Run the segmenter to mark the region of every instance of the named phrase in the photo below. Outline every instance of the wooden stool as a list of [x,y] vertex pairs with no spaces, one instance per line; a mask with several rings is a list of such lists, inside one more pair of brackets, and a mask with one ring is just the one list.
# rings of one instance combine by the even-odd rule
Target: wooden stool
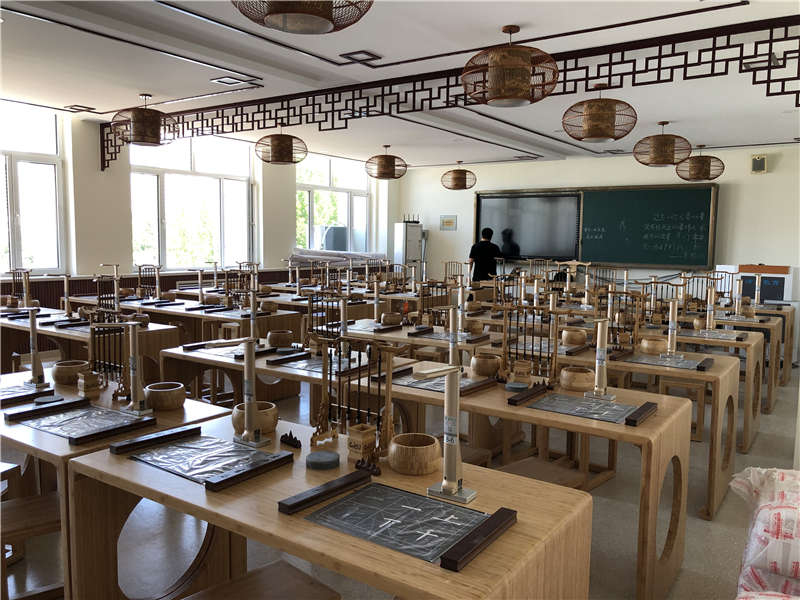
[[497,470],[504,472],[522,476],[572,488],[580,488],[585,482],[587,475],[579,470],[566,467],[562,465],[536,457],[529,457],[501,467]]
[[414,356],[417,360],[447,363],[449,359],[449,350],[445,348],[441,348],[432,346],[427,346],[415,349],[414,350]]
[[666,395],[675,395],[668,392],[672,388],[680,388],[686,390],[686,397],[696,401],[696,421],[692,424],[693,428],[691,437],[692,441],[703,441],[705,409],[705,397],[706,387],[705,382],[690,382],[682,380],[671,379],[667,377],[661,376],[659,386],[659,394]]
[[211,587],[187,597],[186,600],[228,600],[235,598],[254,600],[281,600],[291,598],[306,600],[340,600],[341,596],[334,590],[283,560],[280,560],[252,571],[243,577]]
[[[474,465],[490,468],[492,460],[492,452],[488,449],[472,447],[467,444],[464,440],[460,438],[460,445],[462,462]],[[444,439],[443,435],[438,437],[443,455]]]

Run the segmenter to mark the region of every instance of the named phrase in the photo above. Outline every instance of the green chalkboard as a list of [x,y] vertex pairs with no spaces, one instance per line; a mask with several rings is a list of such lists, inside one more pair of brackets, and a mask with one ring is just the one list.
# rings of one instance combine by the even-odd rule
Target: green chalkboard
[[607,264],[614,263],[687,268],[713,268],[717,184],[630,188],[584,189],[583,196],[580,260]]

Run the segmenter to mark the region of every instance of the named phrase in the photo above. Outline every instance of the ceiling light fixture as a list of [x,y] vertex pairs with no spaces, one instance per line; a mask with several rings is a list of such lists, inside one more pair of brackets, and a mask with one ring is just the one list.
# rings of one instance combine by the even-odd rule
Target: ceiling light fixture
[[657,123],[663,128],[661,134],[646,137],[638,141],[634,147],[633,154],[637,161],[647,166],[660,167],[675,165],[691,155],[691,145],[687,139],[673,134],[663,134],[664,125],[669,125],[669,121],[661,121]]
[[147,101],[153,96],[148,93],[143,93],[138,96],[143,100],[143,106],[119,111],[112,117],[111,126],[113,133],[126,143],[147,146],[157,146],[170,143],[175,139],[177,131],[177,122],[170,115],[154,109],[147,108]]
[[706,155],[702,155],[702,150],[706,146],[699,144],[695,146],[700,150],[700,154],[695,156],[691,156],[683,160],[676,165],[676,172],[678,176],[687,181],[704,181],[716,179],[724,172],[724,164],[722,160],[714,156]]
[[231,0],[234,6],[246,17],[257,24],[288,33],[301,34],[324,34],[339,31],[359,21],[373,4],[373,0],[335,0],[331,1],[293,0]]
[[472,188],[476,184],[477,178],[473,172],[459,167],[463,161],[457,161],[458,168],[446,172],[442,175],[441,180],[442,185],[447,189],[452,190],[464,190]]
[[255,143],[255,152],[261,161],[269,164],[282,165],[296,164],[305,159],[308,153],[307,147],[304,141],[298,137],[282,133],[283,122],[280,125],[280,133],[268,135],[261,138]]
[[602,98],[602,90],[608,88],[608,84],[596,84],[593,89],[598,90],[600,97],[582,101],[574,104],[566,110],[562,118],[562,125],[564,130],[570,137],[583,142],[598,143],[616,141],[626,136],[634,127],[637,121],[637,113],[631,105],[623,101],[610,98]]
[[384,145],[385,151],[385,155],[375,155],[368,159],[365,164],[365,168],[368,175],[373,178],[383,180],[398,179],[406,173],[407,169],[407,163],[401,158],[397,156],[388,154],[388,149],[391,145]]
[[471,58],[464,67],[461,78],[465,93],[470,99],[479,103],[499,107],[517,107],[535,103],[549,95],[555,88],[559,73],[555,60],[548,54],[536,48],[511,44],[511,36],[521,29],[516,25],[506,25],[501,30],[509,35],[509,45],[491,47],[482,51]]

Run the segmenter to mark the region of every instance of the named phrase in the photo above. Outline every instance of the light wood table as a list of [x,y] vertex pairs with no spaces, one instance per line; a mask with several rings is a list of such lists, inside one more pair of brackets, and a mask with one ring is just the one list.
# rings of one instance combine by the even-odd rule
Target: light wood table
[[[121,309],[146,313],[150,315],[152,322],[177,323],[183,334],[182,343],[193,342],[219,337],[214,335],[213,326],[226,322],[233,322],[239,325],[239,336],[246,336],[250,334],[249,318],[241,315],[250,309],[231,309],[226,311],[207,313],[201,310],[195,311],[186,309],[200,305],[197,300],[179,300],[184,304],[169,306],[142,305],[143,300],[125,300],[120,302]],[[291,330],[299,335],[301,329],[302,315],[296,311],[278,310],[270,314],[257,317],[259,337],[265,337],[270,330]],[[79,296],[70,298],[70,302],[74,305],[96,306],[97,302],[96,296]]]
[[[633,427],[507,404],[507,400],[512,394],[499,385],[462,397],[460,401],[460,409],[471,414],[502,419],[505,427],[517,422],[533,424],[539,430],[553,428],[581,435],[581,452],[586,454],[580,467],[585,470],[600,470],[588,463],[588,437],[605,438],[614,449],[618,441],[633,444],[641,449],[641,468],[639,504],[638,551],[636,571],[637,599],[665,598],[681,566],[684,554],[691,415],[691,404],[687,399],[632,390],[609,388],[619,402],[636,406],[648,401],[658,404],[657,412],[638,427]],[[673,474],[672,517],[665,547],[661,557],[657,556],[656,529],[660,492],[671,465]],[[445,394],[396,384],[391,387],[394,400],[443,407]],[[511,449],[508,444],[503,450],[505,462],[511,457]],[[603,481],[614,475],[602,472],[598,477]],[[420,362],[420,369],[437,364]],[[561,394],[582,395],[557,389]],[[366,389],[366,379],[361,380],[362,391]],[[465,485],[472,484],[465,474]],[[537,430],[537,437],[544,433]]]
[[[75,533],[71,541],[73,588],[81,600],[110,600],[121,597],[117,576],[117,537],[128,515],[140,498],[146,498],[209,523],[209,531],[223,530],[254,540],[368,584],[398,597],[412,599],[435,598],[462,600],[485,598],[586,598],[588,594],[592,499],[583,492],[464,464],[464,481],[479,494],[468,507],[490,513],[504,506],[518,511],[518,520],[458,574],[433,564],[308,521],[304,517],[319,508],[320,504],[292,516],[278,513],[278,501],[350,472],[345,435],[318,447],[338,452],[342,458],[340,468],[328,471],[312,471],[305,468],[305,457],[309,450],[310,427],[280,421],[271,446],[264,447],[264,451],[292,450],[274,441],[289,429],[302,441],[302,450],[295,450],[295,462],[216,493],[206,491],[201,485],[137,461],[102,451],[71,461],[72,520]],[[190,572],[180,579],[174,593],[182,595],[225,578],[224,574],[244,571],[246,557],[237,552],[222,569],[202,551]],[[440,472],[418,477],[398,475],[386,465],[376,482],[420,494],[442,477]],[[203,434],[231,440],[230,420],[220,419],[203,425]]]
[[[734,463],[737,422],[739,375],[739,359],[734,357],[691,353],[684,352],[684,357],[700,361],[710,357],[714,361],[712,367],[705,371],[700,371],[628,362],[624,360],[607,361],[609,373],[624,375],[637,373],[649,376],[669,377],[669,379],[710,386],[711,394],[705,398],[705,402],[711,405],[710,437],[706,484],[706,505],[699,510],[699,516],[708,520],[713,519],[728,489],[728,484],[732,475]],[[578,354],[570,356],[558,355],[559,366],[578,366],[594,368],[596,351],[589,349]]]
[[780,385],[785,386],[790,382],[793,358],[794,340],[795,308],[792,304],[782,305],[766,305],[753,306],[757,315],[775,316],[781,319],[783,323],[783,357],[780,381]]
[[[221,407],[187,399],[181,409],[155,412],[156,425],[80,445],[70,445],[67,439],[17,423],[8,425],[4,419],[0,422],[0,441],[4,453],[9,449],[14,449],[50,464],[55,468],[60,503],[62,558],[65,585],[64,589],[65,597],[84,598],[81,594],[72,594],[69,584],[71,563],[68,551],[71,532],[69,505],[70,497],[67,470],[69,461],[76,457],[108,447],[112,442],[183,425],[201,422],[229,415],[230,411]],[[2,375],[2,386],[19,385],[31,377],[29,372]],[[111,402],[111,385],[94,404],[111,408],[120,408],[120,403]],[[80,397],[75,387],[55,385],[55,393],[68,399]],[[52,382],[51,369],[45,369],[46,380]],[[14,409],[26,405],[17,405]]]
[[[77,327],[59,329],[52,325],[41,325],[42,322],[63,318],[64,312],[49,308],[41,308],[41,312],[50,316],[37,318],[37,328],[39,336],[51,340],[58,346],[62,360],[71,359],[88,359],[89,325]],[[159,353],[162,349],[172,347],[180,343],[180,333],[177,327],[158,323],[152,323],[146,327],[139,327],[139,348],[144,360],[142,365],[144,382],[151,383],[158,380],[159,370]],[[3,338],[2,365],[1,372],[6,373],[11,371],[11,362],[10,349],[20,344],[27,349],[29,342],[29,320],[10,320],[0,317],[0,326]]]

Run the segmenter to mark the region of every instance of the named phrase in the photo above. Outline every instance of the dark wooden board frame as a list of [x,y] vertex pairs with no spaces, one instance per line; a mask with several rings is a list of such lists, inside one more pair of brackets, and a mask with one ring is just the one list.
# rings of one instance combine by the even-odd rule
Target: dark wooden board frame
[[294,459],[294,453],[290,451],[279,451],[269,456],[268,462],[263,463],[238,470],[228,472],[211,477],[203,482],[206,490],[214,492],[219,491],[246,480],[250,479],[266,472],[271,471],[284,465],[293,463]]
[[657,404],[652,402],[645,402],[632,413],[625,418],[625,424],[629,426],[637,426],[643,423],[648,418],[657,411]]
[[140,450],[151,447],[155,445],[201,434],[201,428],[198,424],[185,426],[154,433],[144,435],[113,443],[108,447],[111,454],[123,454],[128,452]]
[[4,418],[6,423],[13,423],[32,418],[49,415],[76,408],[81,408],[90,406],[91,402],[89,398],[79,398],[75,399],[70,399],[39,406],[15,410],[11,410],[4,412]]
[[509,397],[507,401],[509,405],[517,406],[539,398],[541,396],[545,395],[549,390],[547,386],[543,383],[538,383],[531,387]]
[[11,396],[0,397],[0,407],[4,408],[15,405],[31,402],[40,397],[47,396],[55,396],[55,391],[53,386],[43,390],[30,389],[31,391]]
[[78,436],[71,436],[67,438],[70,445],[79,445],[134,430],[156,425],[156,418],[151,416],[147,416],[123,425],[117,425],[97,430]]
[[370,482],[372,477],[367,471],[357,469],[357,470],[295,495],[278,501],[278,512],[290,515],[306,509],[342,493]]
[[440,566],[445,569],[456,572],[460,571],[504,532],[517,522],[517,511],[502,506],[487,519],[476,527],[442,555],[440,559]]

